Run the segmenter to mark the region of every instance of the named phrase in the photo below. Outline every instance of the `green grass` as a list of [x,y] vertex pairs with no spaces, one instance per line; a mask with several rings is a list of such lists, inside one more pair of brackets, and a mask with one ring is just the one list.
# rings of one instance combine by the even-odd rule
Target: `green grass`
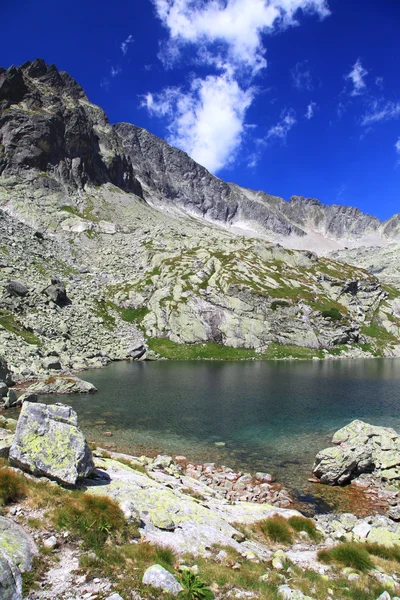
[[213,600],[214,596],[207,584],[196,574],[195,574],[189,570],[183,570],[179,575],[179,580],[184,590],[179,593],[178,598],[182,600]]
[[56,509],[53,517],[55,525],[60,529],[64,529],[68,530],[78,539],[82,540],[85,548],[98,552],[103,548],[108,538],[123,537],[130,535],[132,537],[138,537],[138,530],[134,531],[132,527],[128,528],[122,511],[117,503],[107,497],[84,494],[80,492],[75,492],[65,499],[62,506]]
[[338,321],[342,319],[342,315],[338,309],[337,307],[333,307],[322,311],[322,317],[326,319],[326,318],[330,318],[333,321]]
[[22,338],[27,343],[31,345],[41,345],[40,339],[32,332],[27,329],[20,323],[16,319],[13,314],[6,311],[0,310],[0,325],[5,329],[10,332]]
[[277,543],[287,545],[291,544],[293,540],[293,534],[287,520],[283,517],[277,515],[267,519],[260,521],[254,525],[254,530],[268,540]]
[[318,554],[318,558],[320,561],[328,564],[334,562],[338,563],[343,566],[353,568],[359,571],[364,572],[371,570],[374,565],[367,550],[361,545],[353,543],[344,543],[328,550],[321,550]]
[[275,311],[279,308],[282,307],[282,308],[290,306],[290,303],[284,300],[276,300],[271,303],[271,308],[274,312]]
[[221,345],[212,342],[208,342],[201,344],[178,344],[166,338],[148,338],[147,341],[149,348],[160,355],[165,358],[181,360],[212,359],[229,360],[246,359],[259,356],[253,349],[235,348]]
[[362,325],[361,332],[365,335],[386,342],[392,341],[398,343],[398,339],[391,333],[374,321],[373,321],[368,325]]
[[19,501],[25,498],[27,494],[27,486],[22,476],[18,473],[16,473],[10,469],[6,468],[2,468],[0,471],[0,506],[5,506]]
[[138,308],[120,308],[120,312],[122,320],[129,323],[141,323],[145,317],[149,313],[149,309],[146,307],[142,307]]
[[300,516],[293,516],[288,519],[288,523],[293,530],[297,532],[306,532],[313,541],[317,541],[321,539],[321,533],[316,529],[316,525],[314,521],[310,519]]

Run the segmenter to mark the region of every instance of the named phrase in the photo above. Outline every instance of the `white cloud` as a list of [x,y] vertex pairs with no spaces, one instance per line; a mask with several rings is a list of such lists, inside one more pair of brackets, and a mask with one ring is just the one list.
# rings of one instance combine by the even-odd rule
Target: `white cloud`
[[265,49],[262,43],[261,35],[272,31],[277,28],[283,29],[299,24],[295,17],[300,9],[305,12],[318,14],[322,19],[330,14],[326,0],[211,0],[205,3],[201,0],[153,0],[158,16],[164,25],[169,30],[170,40],[174,46],[188,44],[199,44],[224,43],[231,63],[248,67],[254,72],[265,67],[266,63],[264,56]]
[[[209,69],[211,74],[194,78],[188,89],[165,88],[159,95],[148,94],[143,104],[152,114],[166,118],[169,123],[170,136],[169,141],[182,148],[196,160],[214,172],[232,163],[244,136],[246,112],[256,96],[257,91],[253,84],[254,77],[267,66],[262,36],[299,24],[297,18],[303,13],[317,14],[321,19],[331,14],[326,0],[207,0],[152,0],[159,18],[169,34],[168,42],[162,46],[161,57],[165,65],[171,68],[182,55],[183,50],[187,45],[195,50],[195,59],[191,53],[192,64]],[[286,138],[279,131],[289,130],[293,124],[288,113],[288,121],[279,124],[268,133],[269,138]]]
[[398,154],[399,153],[400,155],[400,136],[399,138],[395,144],[395,148]]
[[400,102],[387,101],[380,99],[382,100],[375,100],[371,105],[368,111],[364,116],[362,120],[362,125],[367,125],[375,123],[392,119],[400,118]]
[[124,56],[127,54],[129,44],[133,43],[134,39],[132,35],[130,35],[121,43],[120,47],[122,52]]
[[302,62],[298,62],[295,66],[291,71],[291,75],[293,86],[298,89],[304,89],[310,91],[314,90],[314,87],[311,73],[307,65],[307,60]]
[[115,67],[111,66],[110,73],[112,77],[116,77],[118,75],[122,72],[122,69],[118,66]]
[[359,95],[365,91],[366,85],[364,80],[368,74],[368,70],[364,69],[359,58],[358,58],[352,69],[349,74],[344,78],[351,81],[352,85],[352,89],[349,93],[353,96]]
[[214,172],[230,164],[235,156],[235,152],[242,141],[244,116],[246,111],[253,99],[254,89],[243,90],[234,79],[226,73],[220,75],[210,75],[204,79],[198,78],[193,81],[189,91],[185,92],[178,88],[168,88],[158,95],[147,94],[144,100],[144,104],[150,113],[160,116],[168,116],[170,121],[168,142],[183,149],[195,160],[210,170]]
[[267,133],[266,138],[267,141],[273,139],[273,138],[282,140],[285,143],[287,136],[289,132],[296,123],[295,112],[291,109],[282,113],[280,119],[277,124],[270,128]]
[[306,112],[304,116],[309,120],[314,116],[315,109],[317,108],[317,104],[315,102],[311,101],[307,107],[307,108]]

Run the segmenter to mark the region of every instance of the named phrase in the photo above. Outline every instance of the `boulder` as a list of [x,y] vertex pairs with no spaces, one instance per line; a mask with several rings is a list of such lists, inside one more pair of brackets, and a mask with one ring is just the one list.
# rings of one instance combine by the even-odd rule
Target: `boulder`
[[8,392],[8,388],[6,384],[2,381],[0,379],[0,398],[2,398],[6,397]]
[[314,475],[319,478],[322,483],[333,485],[343,485],[363,473],[373,473],[385,480],[400,479],[400,439],[396,431],[390,428],[380,427],[365,423],[359,420],[355,420],[347,426],[335,433],[331,443],[336,445],[323,450],[317,454],[313,468]]
[[0,548],[0,598],[3,600],[22,600],[22,581],[21,572],[13,562],[14,561],[8,559],[7,555]]
[[38,554],[38,549],[33,539],[20,525],[9,519],[0,516],[0,548],[4,555],[17,566],[20,571],[25,572],[31,570],[33,557]]
[[4,358],[0,357],[0,380],[5,383],[8,387],[13,385],[12,376],[11,372],[7,365],[7,363]]
[[17,397],[16,393],[13,389],[9,389],[7,394],[5,398],[4,408],[8,408],[15,407],[17,404]]
[[152,587],[160,589],[176,597],[184,589],[181,585],[173,575],[160,565],[156,564],[148,568],[145,572],[142,580],[145,585],[151,585]]
[[66,288],[65,284],[58,279],[57,278],[53,278],[50,285],[46,289],[45,287],[44,293],[56,304],[61,307],[71,304],[71,302],[66,293]]
[[7,283],[6,289],[7,287],[7,292],[12,296],[19,297],[23,297],[27,295],[29,291],[27,287],[23,284],[20,282],[16,280],[12,280]]
[[47,405],[39,403],[25,402],[22,407],[15,434],[9,453],[9,460],[12,465],[38,476],[46,476],[68,486],[75,486],[78,480],[88,476],[94,470],[93,457],[83,434],[78,427],[77,415],[71,408],[63,404]]
[[68,375],[68,376],[53,376],[45,380],[36,382],[27,388],[27,393],[42,394],[63,394],[86,393],[93,393],[97,391],[96,387],[90,383],[73,376]]

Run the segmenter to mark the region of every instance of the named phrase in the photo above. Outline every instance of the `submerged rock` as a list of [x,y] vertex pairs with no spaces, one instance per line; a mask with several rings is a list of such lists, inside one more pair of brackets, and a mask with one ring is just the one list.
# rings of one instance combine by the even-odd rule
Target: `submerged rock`
[[313,473],[323,483],[331,485],[343,485],[363,473],[372,473],[384,480],[391,480],[400,479],[400,439],[395,429],[375,426],[356,419],[347,426],[336,432],[332,440],[334,447],[330,447],[318,453],[313,468]]
[[48,477],[68,486],[75,486],[78,480],[88,476],[92,471],[94,467],[92,455],[84,436],[78,427],[77,414],[69,407],[61,404],[49,405],[25,402],[21,411],[12,445],[9,454],[9,459],[11,464],[35,475]]

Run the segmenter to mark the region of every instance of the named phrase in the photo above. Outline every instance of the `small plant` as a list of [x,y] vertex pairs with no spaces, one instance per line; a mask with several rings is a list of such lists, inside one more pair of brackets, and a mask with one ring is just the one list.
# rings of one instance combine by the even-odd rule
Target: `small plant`
[[201,501],[205,501],[206,499],[204,495],[197,491],[191,488],[182,488],[180,491],[185,494],[190,496],[197,500]]
[[256,526],[263,536],[269,539],[274,542],[284,544],[290,544],[292,541],[292,533],[286,519],[280,516],[275,516],[259,522]]
[[0,470],[0,506],[4,506],[16,502],[25,498],[27,494],[27,486],[23,477],[10,469],[4,468]]
[[271,303],[271,308],[274,312],[275,311],[280,307],[282,307],[282,308],[290,306],[290,305],[287,301],[281,300],[276,300]]
[[100,497],[79,493],[75,493],[66,499],[62,506],[56,509],[54,516],[55,524],[62,529],[69,529],[77,538],[82,539],[85,546],[95,551],[99,551],[104,545],[108,537],[114,535],[123,533],[127,525],[123,514],[117,503],[107,497]]
[[179,574],[179,580],[184,590],[179,593],[178,597],[183,600],[212,600],[214,596],[207,584],[197,575],[187,568]]
[[150,564],[159,564],[168,570],[172,569],[176,561],[176,554],[171,548],[152,543],[145,541],[140,541],[140,542],[128,545],[122,547],[122,553],[126,559],[132,560],[139,567],[146,568]]
[[342,315],[339,310],[335,307],[332,307],[332,308],[322,311],[322,313],[321,313],[324,319],[329,318],[333,321],[338,321],[342,319]]
[[351,543],[344,543],[328,550],[323,550],[318,553],[318,559],[322,562],[329,563],[336,562],[346,567],[350,567],[363,572],[370,570],[373,566],[373,563],[368,552],[362,545]]
[[322,535],[318,531],[314,522],[310,519],[300,516],[293,516],[288,519],[289,526],[297,532],[306,532],[310,538],[316,541],[320,539]]

